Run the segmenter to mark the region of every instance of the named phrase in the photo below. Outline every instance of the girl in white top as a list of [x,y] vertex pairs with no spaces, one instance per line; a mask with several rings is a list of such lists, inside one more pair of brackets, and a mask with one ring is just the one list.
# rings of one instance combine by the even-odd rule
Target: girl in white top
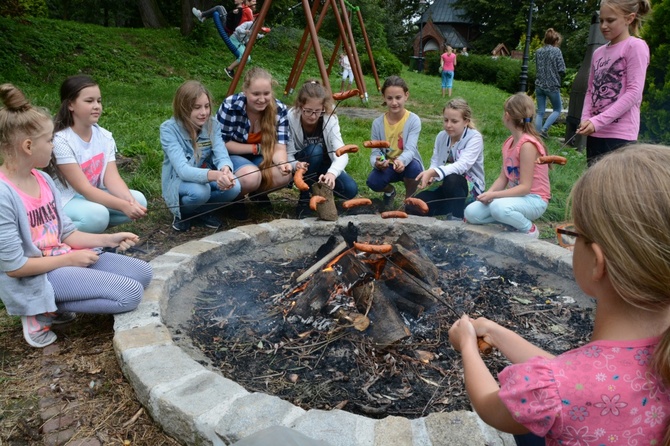
[[79,230],[94,233],[101,233],[109,227],[144,217],[147,212],[147,200],[141,192],[129,189],[119,173],[115,161],[116,145],[111,133],[98,125],[98,120],[102,112],[101,96],[99,87],[91,77],[84,75],[76,75],[66,79],[60,88],[61,106],[55,118],[54,148],[49,170],[61,192],[65,212]]

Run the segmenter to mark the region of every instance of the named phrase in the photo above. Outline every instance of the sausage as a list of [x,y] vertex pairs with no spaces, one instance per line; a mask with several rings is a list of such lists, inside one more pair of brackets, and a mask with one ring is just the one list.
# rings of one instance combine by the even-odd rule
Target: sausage
[[308,184],[304,181],[303,176],[306,171],[306,169],[297,169],[294,175],[293,179],[294,183],[299,190],[302,191],[309,191],[310,189]]
[[381,213],[381,217],[384,219],[391,218],[407,218],[408,216],[407,212],[401,211],[386,211]]
[[367,140],[369,141],[364,141],[363,146],[367,148],[389,148],[391,144],[387,141],[383,140]]
[[310,201],[309,205],[311,210],[316,211],[317,211],[317,205],[321,203],[325,203],[327,201],[325,197],[317,195],[313,195],[310,200]]
[[347,153],[355,153],[359,150],[358,146],[353,144],[348,144],[350,145],[346,145],[339,148],[335,151],[336,156],[339,157]]
[[418,198],[412,197],[408,197],[410,198],[405,199],[404,203],[407,205],[413,206],[417,207],[422,214],[426,214],[429,212],[429,208],[426,202]]
[[350,89],[352,90],[342,91],[344,92],[334,93],[332,96],[335,101],[342,101],[349,98],[354,97],[360,94],[360,91],[357,89]]
[[365,198],[355,198],[345,201],[344,201],[342,205],[343,209],[350,209],[355,207],[362,206],[371,205],[372,203],[371,199]]
[[567,163],[567,159],[564,157],[556,155],[550,155],[546,156],[540,156],[536,161],[537,164],[555,164],[564,165]]
[[488,355],[492,353],[493,349],[493,347],[489,344],[483,340],[483,338],[478,337],[477,340],[479,352],[484,355]]
[[370,253],[375,254],[384,254],[388,253],[392,251],[392,245],[386,244],[381,244],[377,245],[368,243],[353,242],[354,247],[358,250],[362,252]]

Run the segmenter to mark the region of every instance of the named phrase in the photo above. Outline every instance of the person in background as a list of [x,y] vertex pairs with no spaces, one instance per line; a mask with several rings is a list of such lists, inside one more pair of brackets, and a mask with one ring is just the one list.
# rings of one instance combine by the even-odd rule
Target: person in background
[[342,76],[341,87],[340,92],[345,91],[345,81],[347,85],[347,90],[351,89],[354,77],[350,61],[346,53],[343,51],[340,55],[339,62],[342,69]]
[[444,53],[441,56],[442,69],[441,73],[442,79],[442,97],[444,98],[447,94],[450,98],[452,94],[453,81],[455,73],[455,68],[457,64],[457,57],[451,46],[447,45],[446,44]]
[[467,47],[463,47],[461,50],[461,51],[460,55],[463,56],[467,56],[465,57],[469,56],[468,50]]
[[[563,107],[560,92],[562,78],[565,74],[566,67],[559,47],[562,40],[562,36],[552,28],[546,29],[544,40],[544,46],[536,51],[536,72],[535,91],[537,103],[536,128],[540,134],[544,139],[548,138],[548,131],[551,126],[559,117]],[[552,105],[552,113],[544,120],[547,99],[548,97]]]

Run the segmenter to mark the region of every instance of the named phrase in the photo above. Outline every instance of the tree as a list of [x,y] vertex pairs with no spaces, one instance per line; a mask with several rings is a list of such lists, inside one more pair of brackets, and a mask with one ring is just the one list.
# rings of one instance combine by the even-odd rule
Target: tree
[[164,28],[168,26],[168,23],[161,11],[156,0],[137,0],[141,18],[145,28]]

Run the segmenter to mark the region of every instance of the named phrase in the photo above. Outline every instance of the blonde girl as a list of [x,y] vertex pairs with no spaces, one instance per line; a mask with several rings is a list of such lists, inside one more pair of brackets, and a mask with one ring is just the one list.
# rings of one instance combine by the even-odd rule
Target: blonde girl
[[147,200],[140,191],[130,190],[120,175],[116,163],[116,144],[110,132],[99,126],[98,121],[103,110],[100,88],[92,78],[86,75],[77,75],[67,78],[62,84],[60,90],[61,105],[54,120],[55,124],[53,159],[48,169],[56,181],[57,186],[61,192],[65,212],[78,229],[86,232],[101,233],[109,226],[113,226],[142,218],[147,214]]
[[[358,187],[354,179],[344,171],[349,159],[347,154],[337,157],[335,151],[344,145],[341,134],[338,117],[334,113],[333,103],[331,94],[317,80],[308,80],[300,88],[294,105],[289,111],[288,119],[291,136],[287,147],[288,159],[294,169],[299,168],[306,168],[305,180],[310,186],[318,181],[333,189],[336,195],[346,199],[353,198],[358,192]],[[310,192],[301,192],[297,212],[299,218],[309,210]]]
[[47,166],[52,156],[54,124],[46,111],[33,107],[20,90],[8,83],[0,86],[0,98],[4,107],[0,111],[0,154],[3,161],[0,167],[0,297],[9,315],[21,316],[24,338],[33,347],[44,347],[54,342],[57,336],[51,331],[52,325],[71,321],[76,317],[73,312],[92,313],[118,313],[132,310],[137,307],[152,276],[151,266],[144,261],[123,255],[101,251],[102,247],[126,249],[135,245],[140,238],[129,232],[94,234],[79,231],[63,211],[60,193],[50,176],[38,170]]
[[467,222],[473,224],[501,223],[534,238],[539,238],[539,231],[533,221],[542,216],[546,209],[550,198],[550,186],[547,165],[536,164],[537,157],[546,156],[546,150],[532,121],[535,111],[533,100],[524,93],[517,93],[505,101],[503,120],[505,127],[511,132],[511,136],[504,142],[502,149],[503,164],[499,175],[489,189],[478,196],[476,201],[467,206],[464,214]]
[[243,91],[226,98],[220,106],[216,116],[222,128],[221,135],[232,160],[235,175],[240,182],[241,190],[238,198],[242,198],[248,194],[255,199],[268,202],[267,193],[287,185],[291,179],[292,168],[288,161],[286,149],[289,138],[287,107],[274,97],[272,88],[276,84],[269,72],[259,67],[254,67],[245,74],[243,85]]
[[220,124],[213,118],[211,109],[212,99],[210,93],[199,81],[187,81],[178,88],[173,101],[173,117],[163,123],[160,128],[160,137],[164,155],[162,174],[162,193],[168,207],[174,215],[172,225],[175,231],[187,231],[193,222],[200,223],[207,227],[215,229],[221,227],[221,221],[211,212],[223,208],[222,204],[234,200],[240,193],[240,186],[233,173],[233,164],[220,136]]
[[642,18],[652,10],[649,0],[602,0],[600,4],[600,30],[609,43],[595,50],[592,59],[586,96],[582,112],[581,122],[577,130],[578,134],[587,135],[587,162],[590,166],[602,155],[637,140],[640,126],[640,108],[650,54],[647,44],[637,37]]
[[[631,444],[670,445],[668,430],[670,410],[670,294],[670,171],[670,148],[662,146],[632,145],[607,155],[586,171],[571,191],[571,209],[574,226],[573,274],[580,288],[595,299],[596,308],[593,332],[589,343],[556,356],[531,344],[510,330],[486,318],[471,319],[465,315],[449,329],[450,343],[462,354],[466,389],[475,409],[485,422],[502,431],[517,434],[530,432],[545,439],[547,445],[587,444],[627,445]],[[514,364],[499,373],[497,382],[478,353],[477,336],[497,348]]]
[[455,73],[455,68],[457,64],[457,56],[452,47],[446,44],[443,54],[441,56],[442,71],[441,69],[442,89],[442,96],[443,98],[448,94],[450,98],[452,94],[453,81]]

